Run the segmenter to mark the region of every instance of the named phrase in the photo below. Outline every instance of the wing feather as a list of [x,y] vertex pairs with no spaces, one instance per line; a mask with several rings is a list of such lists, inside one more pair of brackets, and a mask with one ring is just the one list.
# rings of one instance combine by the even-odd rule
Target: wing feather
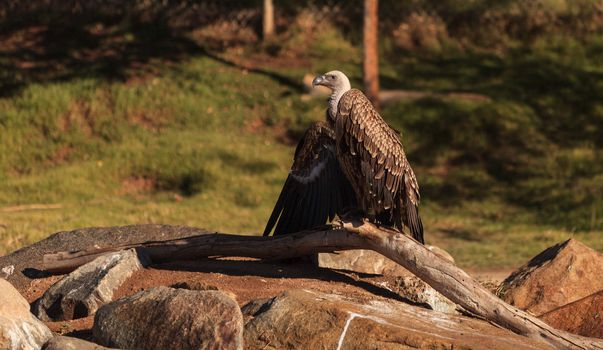
[[347,179],[343,174],[336,156],[334,131],[325,123],[319,122],[312,125],[306,132],[296,147],[293,165],[270,216],[264,231],[264,236],[268,235],[274,230],[274,235],[292,233],[309,229],[324,224],[347,207],[351,207],[356,205],[352,187]]
[[[380,116],[366,96],[360,91],[355,88],[345,93],[340,99],[337,114],[335,120],[335,133],[337,140],[342,140],[346,149],[350,149],[349,153],[360,158],[358,171],[365,177],[371,177],[357,182],[367,187],[359,189],[363,196],[358,200],[364,202],[363,207],[369,205],[378,214],[386,210],[393,210],[393,216],[389,215],[394,225],[401,229],[406,225],[417,240],[423,242],[423,228],[419,214],[418,209],[420,199],[417,181],[404,152],[398,132],[390,127]],[[365,169],[368,165],[372,170]],[[380,218],[388,215],[379,215]]]

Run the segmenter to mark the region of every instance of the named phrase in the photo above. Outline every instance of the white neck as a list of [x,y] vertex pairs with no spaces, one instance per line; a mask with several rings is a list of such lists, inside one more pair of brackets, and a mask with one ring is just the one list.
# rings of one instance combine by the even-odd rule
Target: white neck
[[338,87],[337,89],[334,89],[329,99],[329,111],[332,117],[335,117],[337,113],[338,105],[340,99],[343,95],[345,93],[351,89],[351,87],[349,81],[345,81],[342,87]]

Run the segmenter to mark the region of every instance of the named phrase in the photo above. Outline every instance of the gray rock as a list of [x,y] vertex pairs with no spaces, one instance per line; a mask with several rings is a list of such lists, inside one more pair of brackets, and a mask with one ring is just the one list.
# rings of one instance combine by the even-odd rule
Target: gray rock
[[41,350],[111,350],[116,348],[109,348],[101,346],[97,344],[76,338],[64,336],[57,336],[50,339],[44,346]]
[[0,349],[20,350],[39,349],[46,341],[52,337],[52,333],[46,325],[33,316],[30,312],[29,304],[10,283],[0,277]]
[[123,282],[135,272],[149,263],[149,259],[139,254],[134,248],[124,251],[105,254],[78,268],[50,287],[36,303],[34,307],[34,313],[42,320],[47,321],[70,320],[84,317],[94,314],[99,307],[112,301],[114,292],[120,287]]
[[220,291],[196,291],[163,287],[156,287],[102,306],[96,313],[93,328],[93,336],[101,345],[132,349],[243,349],[243,321],[241,312],[236,302]]
[[166,225],[147,224],[125,226],[84,228],[71,231],[58,232],[43,240],[18,250],[8,255],[0,257],[0,270],[5,271],[6,279],[21,292],[27,290],[33,278],[47,275],[42,271],[43,267],[42,258],[44,254],[67,250],[72,251],[86,249],[92,247],[103,248],[107,247],[152,241],[173,239],[206,233],[209,231],[190,227]]
[[301,290],[295,290],[286,292],[266,302],[264,306],[259,308],[255,305],[244,309],[253,313],[245,326],[245,346],[250,349],[445,349],[480,349],[503,350],[530,349],[551,349],[547,345],[494,326],[486,322],[466,317],[449,315],[434,311],[405,304],[386,301],[358,301],[338,295]]

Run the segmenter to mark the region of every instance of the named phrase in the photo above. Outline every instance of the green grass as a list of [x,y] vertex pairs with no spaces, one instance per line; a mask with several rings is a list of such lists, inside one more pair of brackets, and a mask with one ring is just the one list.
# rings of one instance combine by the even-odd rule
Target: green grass
[[422,213],[426,217],[429,237],[428,242],[442,247],[453,255],[458,265],[462,267],[483,268],[515,268],[525,263],[536,254],[549,247],[570,238],[578,239],[596,250],[603,251],[603,231],[588,231],[572,232],[557,226],[539,223],[532,214],[520,208],[514,207],[506,203],[492,200],[478,201],[465,201],[456,205],[450,205],[442,206],[427,202]]
[[[294,53],[297,64],[247,70],[228,61],[233,58],[253,61],[261,49],[252,45],[210,56],[198,47],[179,59],[152,58],[142,63],[144,69],[117,67],[119,78],[104,73],[109,67],[72,68],[43,75],[14,76],[4,67],[12,67],[7,58],[0,55],[0,76],[15,80],[12,85],[0,83],[0,89],[9,91],[0,100],[0,254],[7,253],[58,231],[81,227],[152,223],[191,225],[218,231],[248,234],[261,232],[290,167],[294,144],[309,122],[324,117],[324,100],[304,98],[298,85],[304,74],[339,68],[349,74],[355,87],[361,83],[360,48],[332,27],[307,40],[305,30],[296,28],[278,50]],[[391,47],[384,49],[381,65],[383,87],[436,93],[465,92],[481,95],[482,99],[434,97],[401,101],[384,109],[382,115],[402,132],[404,145],[420,181],[426,241],[448,250],[462,267],[517,267],[551,244],[574,237],[603,252],[603,171],[601,159],[603,116],[603,65],[603,40],[596,35],[580,41],[557,34],[497,51],[472,47],[461,50],[456,46],[436,52],[407,52]],[[59,204],[55,209],[10,211],[16,205]],[[141,32],[121,28],[127,42],[137,48]],[[169,37],[167,42],[191,42]]]
[[[65,208],[45,211],[0,212],[2,253],[32,242],[54,231],[93,225],[116,225],[146,222],[160,222],[201,226],[217,230],[247,233],[257,232],[262,225],[289,165],[291,148],[275,140],[270,124],[281,123],[287,110],[298,98],[281,98],[282,106],[270,101],[273,96],[288,92],[286,88],[261,75],[242,75],[239,69],[229,67],[207,57],[193,59],[174,70],[168,69],[161,75],[139,84],[106,83],[86,80],[44,85],[32,84],[18,98],[2,100],[6,113],[3,121],[1,146],[3,178],[0,188],[0,205],[5,206],[34,203],[59,203]],[[251,131],[251,122],[259,123],[257,130]],[[267,90],[253,88],[263,85]]]
[[603,132],[603,71],[600,39],[596,37],[587,46],[566,40],[565,50],[573,44],[578,48],[564,52],[554,40],[552,46],[515,49],[504,56],[466,54],[462,57],[439,57],[420,62],[416,61],[400,66],[406,67],[400,75],[407,77],[406,84],[435,92],[448,92],[456,84],[458,90],[481,94],[490,99],[486,101],[466,101],[431,99],[402,103],[385,112],[396,126],[404,130],[412,130],[408,137],[413,151],[422,156],[416,160],[422,167],[446,169],[448,177],[437,176],[427,182],[440,186],[432,193],[445,199],[447,191],[452,191],[452,198],[486,198],[496,194],[511,203],[539,213],[540,221],[572,230],[590,230],[603,228],[603,172],[601,136]]

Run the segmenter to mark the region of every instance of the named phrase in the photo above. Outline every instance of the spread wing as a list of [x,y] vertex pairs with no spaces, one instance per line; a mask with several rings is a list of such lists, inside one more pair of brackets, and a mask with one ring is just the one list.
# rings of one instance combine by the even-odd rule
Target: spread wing
[[401,142],[396,131],[391,128],[382,118],[365,95],[357,89],[351,89],[340,98],[335,125],[336,139],[341,141],[347,147],[345,151],[357,158],[357,165],[361,171],[361,190],[363,194],[363,199],[374,211],[390,213],[390,217],[383,220],[394,224],[400,229],[405,225],[409,228],[413,237],[423,243],[423,227],[418,211],[418,207],[420,199],[418,183],[403,150]]
[[341,170],[336,156],[334,132],[327,124],[319,122],[312,125],[306,132],[298,144],[295,153],[294,162],[264,231],[264,236],[269,235],[273,228],[276,235],[298,232],[322,225],[334,218],[335,214],[340,213],[344,208],[356,205],[354,192],[349,182]]

